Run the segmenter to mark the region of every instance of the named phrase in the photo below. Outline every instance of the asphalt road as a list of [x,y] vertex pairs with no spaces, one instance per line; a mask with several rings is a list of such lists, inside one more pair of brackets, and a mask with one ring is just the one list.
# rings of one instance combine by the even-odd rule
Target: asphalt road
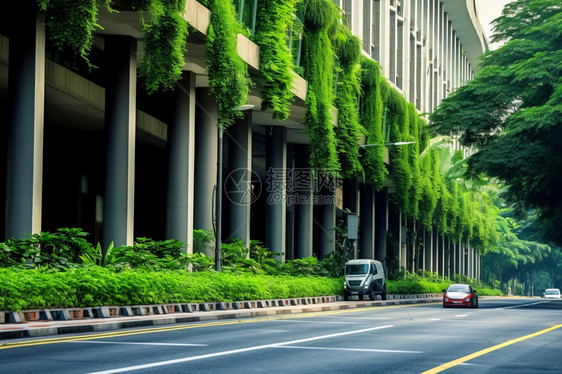
[[441,304],[375,307],[318,313],[276,316],[260,318],[123,330],[105,333],[21,340],[0,341],[0,373],[114,373],[127,372],[150,373],[253,373],[436,373],[444,370],[449,373],[562,373],[562,300],[500,298],[480,300],[480,309],[443,309]]

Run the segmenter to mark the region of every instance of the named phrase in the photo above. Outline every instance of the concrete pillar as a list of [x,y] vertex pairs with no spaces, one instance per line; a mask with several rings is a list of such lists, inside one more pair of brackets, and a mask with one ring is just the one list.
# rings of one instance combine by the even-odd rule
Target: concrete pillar
[[[195,120],[195,153],[194,168],[195,172],[194,185],[194,221],[193,228],[208,231],[214,231],[214,222],[215,218],[214,203],[215,189],[217,174],[217,141],[218,137],[217,114],[217,106],[216,102],[209,94],[209,88],[196,88],[196,95]],[[214,256],[213,250],[210,245],[208,248],[203,249],[204,253],[209,256]]]
[[[358,185],[357,178],[353,178],[349,179],[343,179],[343,187],[342,206],[344,211],[348,210],[353,213],[357,214],[359,210],[358,201]],[[354,249],[353,248],[354,258],[358,257],[357,256],[357,239],[352,242]]]
[[424,250],[425,266],[425,270],[430,272],[434,272],[433,261],[434,256],[433,253],[433,229],[427,228],[424,227]]
[[251,204],[254,200],[252,186],[252,111],[244,112],[244,117],[236,120],[234,124],[230,127],[225,135],[225,139],[229,139],[228,152],[228,172],[224,177],[225,195],[228,206],[228,230],[226,240],[239,239],[249,248],[250,242],[250,220]]
[[452,253],[452,244],[450,236],[447,236],[446,241],[447,246],[446,253],[446,262],[447,272],[446,274],[448,278],[451,278],[453,274],[452,269],[453,264]]
[[416,272],[421,269],[424,269],[424,232],[423,228],[419,222],[415,220],[416,229],[417,235],[416,233],[417,238],[415,248],[415,253],[416,259],[415,258],[416,265],[416,269],[415,267]]
[[460,252],[460,270],[461,268],[460,274],[465,275],[466,275],[466,261],[465,248],[466,250],[465,243],[463,242],[461,243]]
[[451,270],[452,274],[451,275],[451,279],[453,278],[456,273],[457,275],[457,263],[458,261],[457,256],[458,258],[457,251],[457,242],[453,242],[452,244],[451,251]]
[[277,126],[272,126],[266,129],[266,191],[267,195],[266,204],[266,220],[265,245],[269,250],[282,254],[278,260],[284,262],[286,254],[286,229],[287,225],[286,218],[287,178],[287,132],[285,127]]
[[174,101],[172,117],[168,125],[168,165],[166,237],[180,240],[186,244],[186,253],[193,253],[193,221],[194,187],[195,136],[195,73],[185,72],[181,81],[177,83],[174,95]]
[[392,266],[397,267],[393,270],[400,270],[401,263],[400,261],[401,239],[401,215],[399,210],[394,205],[390,205],[388,211],[388,230],[392,237],[392,241],[388,247],[387,251],[387,259],[392,259]]
[[384,263],[387,257],[387,244],[386,242],[388,226],[388,195],[386,189],[379,192],[375,192],[375,232],[374,236],[375,242],[375,259]]
[[313,177],[308,162],[307,146],[301,145],[295,145],[295,169],[292,170],[292,188],[294,192],[294,255],[296,259],[312,256],[313,252],[313,207],[312,203],[313,187]]
[[433,261],[432,266],[433,272],[439,273],[439,257],[440,247],[439,234],[436,227],[433,227],[432,232],[432,238],[433,244],[432,248],[433,252]]
[[319,194],[317,204],[320,210],[319,222],[316,222],[314,229],[319,231],[319,258],[324,259],[335,250],[335,243],[336,245],[334,228],[336,225],[336,180],[335,176],[321,173],[318,177],[317,184]]
[[416,221],[412,218],[406,217],[406,226],[408,230],[409,235],[407,235],[407,256],[408,270],[413,273],[416,273],[417,269],[417,230]]
[[108,36],[105,40],[105,51],[108,65],[105,105],[106,149],[106,171],[104,205],[104,243],[106,249],[112,241],[117,246],[133,244],[134,214],[134,181],[135,159],[136,117],[136,39],[125,36]]
[[359,228],[359,258],[375,259],[375,200],[374,187],[372,184],[362,183],[360,185],[360,205]]
[[15,22],[9,45],[9,97],[11,112],[7,145],[6,226],[6,238],[24,238],[26,234],[38,233],[41,229],[42,196],[44,113],[45,67],[45,30],[43,17],[37,14],[37,4],[23,2],[13,4],[19,10],[11,12],[20,18]]
[[442,278],[444,278],[446,274],[446,266],[445,268],[446,261],[446,257],[445,238],[444,234],[439,234],[440,240],[440,263],[439,268],[440,273],[442,276]]

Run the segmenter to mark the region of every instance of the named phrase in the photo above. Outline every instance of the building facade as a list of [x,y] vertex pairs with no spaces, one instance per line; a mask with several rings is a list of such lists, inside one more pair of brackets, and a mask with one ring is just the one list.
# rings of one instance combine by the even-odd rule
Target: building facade
[[[173,91],[146,95],[136,72],[143,53],[142,27],[136,10],[123,10],[113,14],[100,8],[99,23],[103,28],[96,32],[90,59],[97,69],[88,69],[55,47],[49,39],[44,17],[33,2],[0,17],[0,110],[1,116],[0,193],[7,198],[0,200],[0,241],[64,227],[80,227],[90,233],[89,241],[129,246],[137,236],[160,240],[172,238],[185,242],[188,253],[193,251],[193,230],[215,230],[215,190],[217,183],[217,104],[209,94],[205,42],[211,15],[209,9],[194,0],[187,0],[184,17],[193,28],[188,38],[183,75]],[[298,182],[312,178],[307,161],[308,136],[304,123],[307,82],[298,76],[293,90],[295,97],[288,120],[276,121],[269,112],[260,110],[260,92],[252,88],[248,103],[255,106],[224,133],[223,166],[223,210],[221,216],[223,242],[237,238],[248,244],[251,239],[261,240],[270,250],[282,253],[281,260],[314,256],[323,258],[336,248],[334,226],[350,211],[359,215],[359,235],[355,242],[356,256],[387,260],[387,232],[399,239],[399,249],[393,254],[402,267],[412,271],[423,269],[446,275],[461,273],[476,279],[479,275],[478,254],[466,243],[455,243],[434,231],[425,233],[423,250],[406,245],[410,222],[388,203],[389,190],[377,191],[371,186],[356,180],[339,182],[329,178],[307,184]],[[442,99],[475,75],[479,56],[488,48],[478,21],[473,0],[334,0],[345,16],[349,30],[362,41],[362,54],[380,62],[385,79],[421,113],[432,111]],[[238,35],[238,50],[254,79],[260,72],[259,49],[249,38]]]

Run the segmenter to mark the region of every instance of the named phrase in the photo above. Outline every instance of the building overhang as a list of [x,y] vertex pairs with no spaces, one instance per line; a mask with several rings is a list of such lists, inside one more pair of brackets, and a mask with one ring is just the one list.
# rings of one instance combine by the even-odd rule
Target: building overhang
[[475,0],[442,0],[444,5],[444,10],[447,14],[454,30],[462,45],[466,55],[475,73],[479,71],[480,56],[485,52],[489,50],[488,42],[476,13],[476,9]]

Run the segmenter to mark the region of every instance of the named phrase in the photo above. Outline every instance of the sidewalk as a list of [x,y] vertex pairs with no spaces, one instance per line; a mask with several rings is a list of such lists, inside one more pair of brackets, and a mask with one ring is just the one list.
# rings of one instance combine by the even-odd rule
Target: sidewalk
[[[333,311],[356,308],[436,302],[443,300],[441,294],[425,294],[421,295],[389,295],[389,300],[361,301],[339,301],[339,297],[332,296],[279,300],[268,300],[226,303],[176,304],[124,307],[83,308],[91,311],[90,317],[75,319],[65,318],[69,314],[68,310],[38,310],[44,317],[49,315],[53,319],[45,320],[24,321],[17,323],[12,322],[0,324],[0,340],[92,332],[110,331],[128,328],[167,325],[203,321],[209,321],[269,316],[286,314],[307,313],[326,311]],[[17,319],[21,313],[5,312],[10,314],[12,319]],[[111,316],[109,312],[112,308],[117,310]]]

